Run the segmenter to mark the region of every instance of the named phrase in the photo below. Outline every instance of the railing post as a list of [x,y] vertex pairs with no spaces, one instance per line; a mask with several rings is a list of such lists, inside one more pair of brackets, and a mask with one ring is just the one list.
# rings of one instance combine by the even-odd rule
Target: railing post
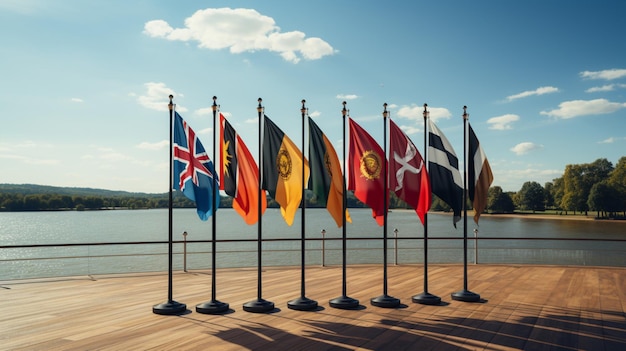
[[183,264],[184,272],[187,272],[187,237],[188,233],[185,231],[182,233],[184,241],[183,244]]
[[322,240],[322,267],[326,266],[325,265],[325,233],[326,233],[325,229],[323,229],[321,230]]
[[474,234],[474,239],[475,237],[474,243],[475,249],[474,247],[475,255],[474,260],[474,264],[477,264],[478,262],[478,239],[477,241],[478,229],[476,228],[473,230]]
[[398,230],[396,227],[394,230],[394,253],[395,265],[398,265]]

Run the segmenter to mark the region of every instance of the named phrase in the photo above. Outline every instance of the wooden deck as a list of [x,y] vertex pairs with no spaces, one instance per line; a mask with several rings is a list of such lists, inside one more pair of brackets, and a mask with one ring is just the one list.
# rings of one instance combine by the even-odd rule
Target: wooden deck
[[370,299],[382,294],[382,266],[348,266],[348,296],[360,300],[361,307],[352,311],[329,307],[329,300],[341,295],[341,267],[306,267],[307,296],[319,302],[319,309],[309,312],[287,309],[287,302],[300,296],[300,267],[268,268],[263,272],[263,298],[275,303],[276,309],[270,313],[248,313],[241,306],[257,297],[256,269],[222,269],[217,274],[217,299],[230,304],[231,310],[223,315],[200,314],[195,311],[195,305],[211,300],[210,272],[174,272],[174,300],[187,304],[188,312],[177,316],[156,315],[151,306],[167,301],[167,273],[63,278],[57,279],[0,282],[0,350],[421,350],[626,350],[626,268],[552,266],[472,265],[468,266],[469,290],[481,295],[482,301],[474,303],[451,300],[450,294],[463,288],[463,267],[459,265],[429,265],[429,292],[442,297],[442,305],[431,306],[412,303],[411,297],[423,291],[423,267],[418,265],[389,265],[389,294],[402,300],[400,308],[388,309],[371,306]]

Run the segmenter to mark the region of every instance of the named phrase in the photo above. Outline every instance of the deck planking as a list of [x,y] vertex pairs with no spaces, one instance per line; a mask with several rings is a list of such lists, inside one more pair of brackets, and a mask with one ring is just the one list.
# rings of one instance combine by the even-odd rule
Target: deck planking
[[459,265],[429,265],[429,292],[442,298],[442,305],[430,306],[413,303],[411,297],[423,291],[423,265],[388,265],[388,294],[402,300],[399,308],[388,309],[371,306],[370,299],[383,294],[383,271],[380,265],[347,266],[347,295],[360,301],[360,307],[354,311],[331,308],[328,301],[341,295],[341,267],[306,267],[306,295],[319,303],[318,310],[307,312],[288,309],[287,302],[300,296],[300,267],[267,267],[262,274],[262,297],[275,303],[275,310],[268,313],[250,313],[243,311],[243,304],[257,298],[257,268],[223,269],[217,271],[217,299],[230,304],[230,311],[222,315],[208,315],[195,312],[195,305],[208,301],[211,296],[211,271],[174,272],[173,299],[187,304],[188,311],[178,317],[152,314],[152,306],[167,301],[167,273],[90,276],[0,282],[3,307],[0,317],[0,349],[7,350],[354,350],[609,350],[626,349],[626,269],[609,267],[510,265],[479,265],[468,265],[468,289],[481,295],[481,302],[471,303],[452,300],[450,294],[463,288],[463,267]]

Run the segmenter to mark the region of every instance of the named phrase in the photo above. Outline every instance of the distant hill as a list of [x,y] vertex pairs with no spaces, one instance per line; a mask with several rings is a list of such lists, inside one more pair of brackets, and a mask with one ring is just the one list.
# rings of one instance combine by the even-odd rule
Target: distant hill
[[0,193],[17,194],[27,195],[32,194],[51,194],[73,196],[88,196],[111,197],[162,197],[168,193],[156,194],[143,193],[137,192],[117,191],[101,189],[73,187],[60,187],[43,185],[29,184],[0,184]]

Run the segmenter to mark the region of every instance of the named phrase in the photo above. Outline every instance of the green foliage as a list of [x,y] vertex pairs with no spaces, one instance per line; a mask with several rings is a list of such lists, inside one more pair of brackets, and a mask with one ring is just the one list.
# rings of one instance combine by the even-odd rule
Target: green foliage
[[543,211],[545,210],[545,191],[543,187],[538,183],[533,181],[529,181],[524,183],[521,189],[518,193],[518,201],[519,205],[522,210]]
[[500,186],[495,186],[488,189],[488,200],[487,209],[492,213],[511,213],[515,211],[515,206],[511,197],[508,193],[504,192]]

